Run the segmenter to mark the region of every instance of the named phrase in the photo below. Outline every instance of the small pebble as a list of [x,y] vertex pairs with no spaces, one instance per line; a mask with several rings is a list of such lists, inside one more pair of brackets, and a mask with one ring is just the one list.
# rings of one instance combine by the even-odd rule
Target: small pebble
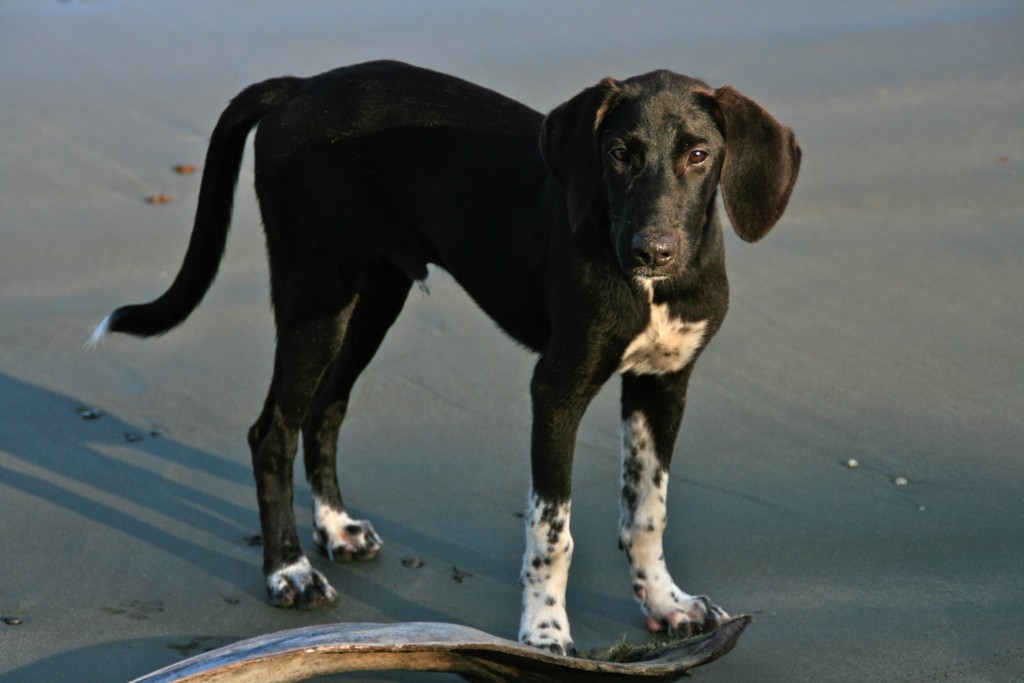
[[471,573],[460,570],[457,566],[452,566],[453,574],[453,580],[457,583],[462,583],[464,579],[472,576]]
[[902,487],[907,486],[909,482],[906,478],[901,476],[896,476],[893,481],[894,485],[898,487]]
[[131,443],[142,441],[143,435],[138,432],[124,432],[124,438],[126,442]]
[[858,460],[854,459],[855,458],[851,458],[846,461],[846,466],[850,469],[854,469],[858,468],[860,464],[859,464]]
[[152,195],[146,198],[146,202],[152,205],[163,205],[168,204],[173,202],[175,200],[171,196],[166,194],[160,193],[161,194]]
[[101,417],[101,413],[98,409],[83,407],[76,410],[81,419],[86,420],[95,420]]
[[425,563],[419,558],[414,556],[402,558],[401,563],[404,567],[411,569],[417,569],[423,567]]
[[17,626],[23,624],[22,619],[16,616],[4,616],[0,618],[0,619],[4,624],[13,626]]
[[174,167],[174,171],[179,174],[185,175],[194,173],[196,169],[193,164],[179,164]]

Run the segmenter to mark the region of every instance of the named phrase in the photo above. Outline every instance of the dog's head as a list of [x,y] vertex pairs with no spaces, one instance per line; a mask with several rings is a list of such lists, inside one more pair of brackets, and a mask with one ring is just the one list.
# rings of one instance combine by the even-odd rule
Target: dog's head
[[708,230],[718,227],[714,220],[716,188],[721,184],[724,203],[734,229],[741,238],[752,243],[762,238],[781,217],[796,181],[802,154],[793,133],[757,104],[728,85],[715,90],[703,82],[666,71],[658,71],[621,81],[607,78],[556,108],[544,120],[540,145],[546,166],[567,193],[570,223],[575,231],[588,222],[609,231],[622,271],[630,277],[653,278],[678,277],[692,270]]

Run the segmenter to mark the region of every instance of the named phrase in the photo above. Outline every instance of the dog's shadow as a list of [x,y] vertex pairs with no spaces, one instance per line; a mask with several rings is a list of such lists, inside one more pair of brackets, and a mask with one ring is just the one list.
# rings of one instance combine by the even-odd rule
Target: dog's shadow
[[[83,401],[0,373],[0,484],[26,496],[0,496],[0,519],[34,526],[40,543],[39,551],[60,541],[66,531],[52,529],[53,517],[7,508],[29,497],[72,514],[57,516],[58,523],[73,524],[76,516],[123,535],[229,583],[250,599],[266,601],[260,570],[262,559],[253,477],[249,463],[190,446],[157,425],[135,425]],[[457,617],[453,612],[419,603],[399,590],[405,570],[399,562],[402,553],[431,555],[438,560],[462,566],[451,571],[502,582],[515,575],[487,553],[453,543],[442,534],[432,534],[376,510],[369,513],[387,537],[394,560],[333,566],[323,558],[313,561],[330,574],[342,592],[384,608],[394,619],[446,621]],[[300,515],[300,533],[310,537],[309,520]],[[298,505],[309,498],[308,489],[300,485],[297,492]],[[520,521],[514,520],[515,535],[518,540]]]
[[[219,552],[215,541],[204,542],[170,530],[158,521],[160,517],[172,519],[228,545],[243,546],[259,531],[255,510],[233,501],[231,496],[213,494],[218,485],[249,486],[253,476],[247,467],[211,453],[197,449],[169,436],[157,425],[139,427],[78,400],[0,373],[0,483],[153,546],[210,573],[223,574],[229,565],[248,565],[234,553]],[[195,472],[202,474],[203,488],[191,484]]]
[[[232,601],[246,595],[246,603],[266,601],[261,574],[262,551],[257,540],[260,527],[249,464],[193,447],[155,425],[132,424],[87,402],[0,373],[0,521],[21,538],[38,538],[38,545],[19,548],[19,553],[48,553],[81,531],[80,519],[95,525],[103,539],[125,544],[114,556],[129,552],[124,536],[233,585]],[[70,670],[125,650],[127,672],[136,675],[186,656],[262,632],[346,617],[345,608],[301,613],[267,607],[263,616],[241,627],[234,636],[208,637],[204,633],[141,639],[69,650],[8,673],[16,680],[36,680],[36,673]],[[372,576],[372,567],[346,565],[334,579],[344,592],[382,606],[396,620],[452,621],[456,615],[419,603]],[[39,580],[13,560],[2,577],[12,585],[23,584],[31,590],[41,589]],[[402,539],[422,547],[433,547],[433,540],[397,523],[389,525]],[[88,559],[79,568],[83,591],[92,583],[112,579],[97,568],[95,576],[88,574]],[[127,601],[120,618],[145,618],[143,601]],[[500,570],[485,563],[471,567],[478,577]],[[194,641],[197,645],[187,652],[177,645]],[[161,586],[159,575],[144,580]],[[317,564],[335,574],[324,559]],[[69,525],[55,531],[54,523]],[[12,536],[4,533],[5,546]],[[58,514],[47,515],[47,506]]]

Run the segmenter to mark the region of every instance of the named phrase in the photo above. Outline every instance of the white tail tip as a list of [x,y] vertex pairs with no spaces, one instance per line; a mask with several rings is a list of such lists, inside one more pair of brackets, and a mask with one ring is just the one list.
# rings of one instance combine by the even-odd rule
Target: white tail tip
[[97,347],[105,336],[108,334],[112,318],[112,313],[103,319],[95,328],[91,336],[87,341],[84,346],[86,350],[91,350]]

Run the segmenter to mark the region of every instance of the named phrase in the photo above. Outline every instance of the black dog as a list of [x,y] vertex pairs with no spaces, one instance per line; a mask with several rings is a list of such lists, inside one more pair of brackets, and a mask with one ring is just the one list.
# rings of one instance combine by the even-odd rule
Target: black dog
[[716,90],[697,80],[662,70],[618,82],[609,77],[544,116],[512,100],[454,77],[394,62],[375,62],[335,70],[312,78],[277,78],[251,86],[235,98],[220,117],[209,146],[192,237],[181,270],[169,290],[154,302],[116,309],[95,331],[94,342],[110,331],[145,336],[162,334],[185,320],[210,287],[222,258],[245,139],[256,123],[256,187],[265,227],[278,339],[272,383],[261,415],[249,432],[264,542],[266,587],[274,605],[304,607],[334,602],[337,594],[302,552],[293,513],[293,463],[301,431],[311,488],[316,545],[332,560],[375,557],[382,543],[370,524],[346,515],[335,475],[335,449],[351,388],[400,312],[412,282],[426,278],[428,262],[446,269],[511,338],[540,354],[533,377],[532,484],[522,576],[523,609],[519,640],[557,652],[573,652],[564,598],[573,544],[569,531],[571,469],[576,431],[589,401],[615,372],[622,376],[623,459],[620,544],[630,561],[634,591],[650,628],[690,634],[716,627],[724,611],[675,587],[662,554],[668,471],[695,360],[722,323],[728,300],[722,233],[715,200],[720,185],[732,226],[747,242],[761,239],[782,215],[797,177],[801,154],[793,133],[729,85]]

